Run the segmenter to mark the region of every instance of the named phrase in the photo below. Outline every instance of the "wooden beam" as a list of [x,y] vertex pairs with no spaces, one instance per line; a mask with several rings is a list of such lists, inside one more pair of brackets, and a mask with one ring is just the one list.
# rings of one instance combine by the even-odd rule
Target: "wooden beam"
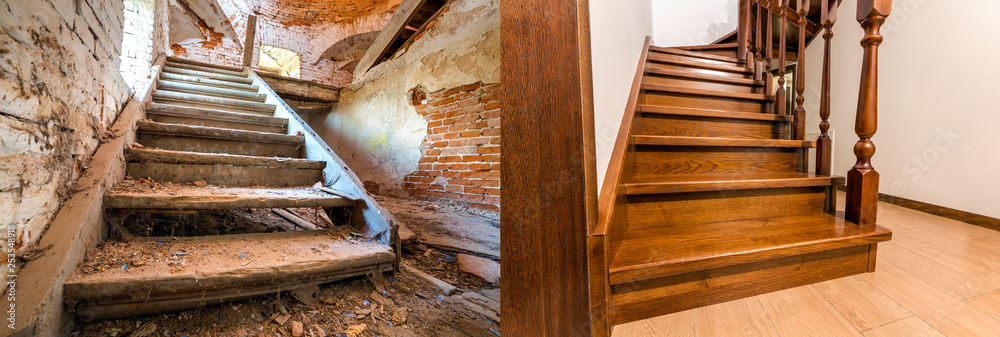
[[277,93],[283,98],[289,98],[295,100],[315,102],[330,103],[339,101],[339,97],[341,89],[337,87],[289,77],[257,72],[258,75]]
[[244,67],[250,67],[252,64],[254,53],[255,40],[256,24],[256,15],[250,14],[248,18],[247,25],[246,39],[244,45],[244,61],[243,63]]
[[503,64],[501,78],[504,88],[501,101],[504,118],[501,180],[505,182],[501,198],[504,208],[501,217],[502,273],[504,277],[502,297],[505,336],[592,336],[588,278],[588,223],[596,220],[596,168],[595,164],[588,0],[503,0],[501,4],[501,25],[505,28],[501,38]]
[[418,11],[418,9],[428,0],[404,0],[390,19],[383,30],[379,34],[376,39],[359,62],[354,72],[355,78],[364,73],[369,69],[376,64],[391,46],[393,41],[397,39],[412,18]]

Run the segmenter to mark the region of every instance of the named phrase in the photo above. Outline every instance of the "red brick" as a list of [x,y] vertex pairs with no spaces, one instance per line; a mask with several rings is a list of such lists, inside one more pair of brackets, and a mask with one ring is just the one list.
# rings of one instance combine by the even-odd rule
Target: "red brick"
[[476,194],[484,194],[486,193],[486,189],[477,187],[465,187],[464,191],[465,193]]
[[452,163],[463,162],[463,157],[459,156],[443,156],[438,159],[439,162],[446,163]]
[[482,135],[485,136],[500,136],[502,131],[498,128],[488,128],[490,129],[486,129],[482,130]]
[[473,171],[486,171],[490,170],[491,165],[489,164],[470,164],[469,163],[468,168]]
[[461,132],[460,136],[464,138],[474,137],[478,137],[480,136],[482,132],[478,130],[475,130],[471,131],[467,131]]
[[500,181],[498,180],[476,180],[474,184],[475,186],[486,187],[494,187],[499,188],[500,186]]
[[471,180],[467,179],[449,179],[448,182],[449,184],[458,185],[472,185],[472,184]]
[[437,156],[441,154],[441,150],[437,149],[429,149],[424,151],[425,153],[423,154],[430,156]]
[[485,119],[498,118],[500,117],[500,110],[488,110],[490,111],[486,111],[481,114],[481,118]]
[[479,147],[473,146],[467,146],[459,148],[458,149],[458,153],[463,155],[470,154],[474,154],[481,153],[481,151]]
[[433,164],[432,167],[433,170],[444,171],[444,170],[448,170],[450,165],[448,164]]
[[469,164],[451,164],[449,170],[454,171],[463,171],[471,169]]
[[487,211],[496,212],[500,212],[500,207],[496,205],[491,204],[475,203],[471,203],[470,207]]
[[[488,155],[482,155],[481,161],[488,162],[495,162],[499,163],[501,159],[501,158],[500,154],[490,154]],[[463,156],[463,160],[465,159]]]
[[493,154],[500,153],[501,149],[500,146],[483,146],[478,148],[478,153],[481,154]]
[[489,110],[500,109],[501,107],[501,102],[497,101],[492,101],[494,102],[490,102],[485,105],[485,110]]
[[483,161],[483,156],[481,155],[468,155],[462,157],[462,161],[465,162],[474,162]]
[[479,88],[482,86],[482,82],[478,82],[476,83],[467,85],[460,87],[460,90],[463,91],[471,91]]
[[437,161],[437,157],[429,156],[427,156],[420,159],[419,163],[428,163],[435,162]]
[[437,121],[432,121],[428,123],[428,128],[440,127],[441,126],[444,124],[443,121],[439,120],[435,120]]
[[430,186],[430,189],[435,190],[444,190],[444,186],[443,185],[435,184]]
[[446,139],[454,139],[459,138],[459,134],[461,133],[455,132],[449,132],[451,133],[447,133],[443,134],[443,138]]
[[451,192],[463,192],[464,188],[463,186],[457,185],[450,185],[446,186],[446,191]]
[[443,173],[442,171],[442,176],[450,178],[459,178],[461,174],[461,172],[457,171],[444,171]]
[[501,194],[501,190],[498,188],[488,188],[490,189],[485,189],[487,195],[496,196],[500,196]]

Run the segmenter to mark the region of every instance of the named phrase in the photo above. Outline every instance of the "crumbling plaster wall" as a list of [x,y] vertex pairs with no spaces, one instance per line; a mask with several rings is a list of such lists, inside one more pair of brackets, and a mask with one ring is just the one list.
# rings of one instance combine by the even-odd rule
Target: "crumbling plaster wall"
[[16,244],[22,251],[38,240],[63,201],[73,189],[73,182],[77,179],[129,96],[130,90],[119,71],[124,15],[123,0],[36,0],[36,1],[0,1],[0,222],[5,243],[10,227],[15,229]]
[[499,0],[454,0],[434,25],[404,53],[369,70],[342,91],[340,101],[329,114],[313,116],[311,125],[357,174],[361,180],[378,183],[381,194],[408,195],[402,188],[406,176],[417,171],[422,155],[422,145],[428,137],[428,121],[418,113],[411,99],[411,90],[420,86],[429,93],[481,82],[486,85],[499,83],[501,62]]

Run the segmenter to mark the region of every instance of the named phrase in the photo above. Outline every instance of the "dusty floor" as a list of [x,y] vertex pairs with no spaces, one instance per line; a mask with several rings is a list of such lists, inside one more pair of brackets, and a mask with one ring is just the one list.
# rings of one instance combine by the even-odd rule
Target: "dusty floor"
[[[501,331],[499,323],[481,313],[488,305],[472,308],[461,294],[448,296],[432,284],[406,271],[385,274],[383,279],[371,276],[350,279],[323,285],[319,288],[292,294],[288,292],[176,313],[147,317],[81,323],[72,336],[294,336],[295,327],[302,327],[302,336],[499,336]],[[404,246],[403,262],[455,286],[463,292],[480,294],[495,300],[495,312],[499,306],[499,284],[491,284],[475,276],[459,270],[456,256],[461,253],[496,259],[499,255],[499,215],[446,203],[379,197],[379,202],[416,234]],[[142,254],[135,256],[126,253],[106,262],[88,261],[84,267],[109,268],[150,257]],[[251,219],[274,221],[269,215],[261,218],[248,214]],[[107,242],[105,251],[114,251],[115,242]],[[305,219],[318,220],[308,216],[308,210],[299,210]]]

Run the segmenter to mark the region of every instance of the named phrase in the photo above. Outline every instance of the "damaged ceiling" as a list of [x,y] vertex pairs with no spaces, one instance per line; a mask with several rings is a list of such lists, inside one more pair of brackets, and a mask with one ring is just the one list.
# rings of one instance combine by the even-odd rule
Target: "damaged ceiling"
[[184,44],[194,42],[225,38],[232,40],[241,48],[243,47],[238,34],[219,3],[215,0],[169,0],[170,8],[170,44]]

